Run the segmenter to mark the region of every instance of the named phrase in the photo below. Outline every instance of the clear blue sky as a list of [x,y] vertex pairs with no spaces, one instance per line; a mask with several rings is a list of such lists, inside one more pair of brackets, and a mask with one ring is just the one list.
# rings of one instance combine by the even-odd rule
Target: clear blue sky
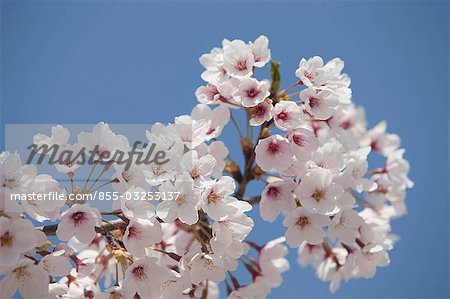
[[[1,16],[1,123],[80,123],[96,123],[100,121],[115,123],[135,123],[170,122],[174,116],[189,112],[196,103],[194,91],[202,82],[200,76],[202,70],[197,57],[220,44],[222,38],[252,40],[262,33],[270,38],[273,57],[282,61],[284,87],[292,82],[299,58],[320,55],[327,59],[339,56],[346,61],[345,71],[351,76],[354,100],[365,107],[370,125],[386,118],[390,130],[400,135],[411,165],[411,177],[417,185],[407,195],[409,215],[394,222],[393,229],[402,238],[391,253],[392,265],[379,271],[373,280],[357,280],[342,286],[335,298],[395,298],[404,297],[435,298],[448,296],[449,268],[448,139],[448,38],[448,1],[346,1],[284,2],[280,1],[186,2],[121,2],[85,1],[81,2],[3,1]],[[273,291],[271,298],[306,298],[329,297],[328,285],[319,281],[311,269],[301,269],[295,264],[296,252],[292,251],[289,256],[292,270],[284,275],[285,285]],[[259,222],[251,237],[262,242],[279,235],[281,224],[267,225]],[[228,127],[223,137],[231,143],[235,133]],[[239,154],[236,148],[231,150],[234,156]]]

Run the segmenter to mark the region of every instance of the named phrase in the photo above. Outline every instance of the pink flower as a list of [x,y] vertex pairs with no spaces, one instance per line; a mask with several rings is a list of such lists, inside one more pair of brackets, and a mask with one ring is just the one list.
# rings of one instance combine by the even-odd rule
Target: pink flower
[[265,81],[259,81],[253,78],[243,78],[240,82],[239,87],[234,95],[235,99],[239,101],[245,107],[253,107],[262,102],[270,95],[269,88],[269,84]]
[[275,170],[281,172],[289,167],[294,162],[292,150],[288,140],[284,137],[280,135],[274,135],[267,138],[260,140],[257,145],[255,149],[256,158],[256,162],[261,169],[267,172]]
[[328,90],[319,90],[312,87],[304,90],[300,93],[300,99],[304,102],[306,110],[314,117],[321,120],[326,120],[330,118],[337,109],[339,102],[337,98],[332,91]]
[[299,128],[289,133],[288,138],[290,142],[292,150],[297,158],[301,160],[308,160],[310,157],[312,152],[318,148],[319,143],[313,132],[309,130],[303,128]]
[[295,191],[296,194],[300,199],[302,206],[312,213],[317,213],[323,215],[333,215],[340,211],[340,207],[338,201],[342,196],[344,192],[343,187],[334,182],[330,171],[325,169],[318,168],[314,168],[303,177],[299,185]]
[[95,226],[100,226],[101,221],[101,217],[100,213],[97,209],[92,207],[88,204],[74,204],[71,208],[62,214],[61,220],[58,226],[56,233],[59,239],[65,241],[69,240],[71,237],[75,236],[79,241],[83,243],[88,244],[93,240],[96,235]]
[[272,118],[271,111],[273,107],[272,105],[272,101],[268,98],[267,97],[264,101],[253,107],[249,108],[249,110],[251,117],[248,123],[252,126],[258,126],[262,124],[266,121],[268,121]]
[[282,130],[287,131],[292,130],[298,128],[302,124],[302,120],[303,114],[302,110],[296,103],[287,101],[282,101],[277,103],[271,113],[273,117],[276,127]]
[[267,185],[262,193],[260,204],[260,214],[262,219],[266,221],[273,222],[278,216],[281,211],[287,212],[291,211],[296,208],[296,205],[294,196],[293,191],[297,185],[291,180],[283,180],[281,181],[276,181]]
[[329,217],[310,213],[306,209],[302,207],[298,207],[298,208],[289,213],[283,222],[284,226],[288,227],[285,235],[287,243],[292,247],[297,247],[305,241],[310,244],[315,245],[319,244],[323,242],[324,234],[322,227],[328,225],[330,221]]
[[227,72],[229,74],[233,76],[249,76],[253,74],[253,68],[255,61],[250,47],[240,40],[234,40],[230,42],[229,41],[224,44],[224,68]]

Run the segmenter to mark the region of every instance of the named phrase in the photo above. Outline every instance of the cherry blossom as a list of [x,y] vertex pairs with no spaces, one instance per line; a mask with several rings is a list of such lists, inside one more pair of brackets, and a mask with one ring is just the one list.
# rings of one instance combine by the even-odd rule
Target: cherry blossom
[[272,117],[271,111],[273,107],[272,105],[272,101],[268,98],[267,97],[264,101],[253,107],[249,110],[250,112],[251,118],[248,123],[252,126],[259,126],[265,122],[270,120]]
[[234,96],[244,107],[253,107],[262,102],[268,97],[270,93],[269,90],[269,86],[267,82],[263,81],[260,82],[253,78],[243,78],[240,82],[239,86]]
[[83,243],[90,243],[94,238],[96,234],[95,230],[95,226],[100,226],[100,221],[101,217],[100,213],[96,208],[92,207],[88,204],[74,204],[71,208],[63,213],[59,224],[56,233],[59,239],[64,240],[68,240],[74,236]]
[[293,102],[283,101],[276,104],[271,112],[273,118],[276,126],[278,128],[281,130],[288,131],[298,128],[302,123],[303,112],[299,106]]
[[[353,102],[349,76],[343,72],[345,63],[338,57],[326,62],[319,56],[301,60],[293,83],[280,73],[280,64],[272,59],[268,37],[261,35],[253,41],[223,40],[222,45],[201,56],[200,63],[206,70],[200,76],[206,82],[195,91],[199,104],[188,114],[175,117],[171,123],[154,123],[146,132],[142,148],[132,148],[126,136],[117,134],[109,124],[100,122],[87,132],[74,132],[60,125],[52,126],[50,136],[38,132],[33,138],[36,154],[51,154],[43,148],[53,147],[82,154],[54,165],[59,176],[41,173],[28,160],[25,166],[19,153],[4,152],[0,154],[0,298],[11,298],[17,293],[24,298],[219,298],[267,298],[273,288],[282,286],[284,272],[289,270],[287,245],[296,248],[298,265],[314,268],[317,278],[329,283],[330,292],[335,293],[343,282],[359,278],[372,278],[379,267],[386,267],[390,262],[389,252],[399,239],[393,232],[391,221],[407,213],[406,191],[414,185],[409,176],[410,166],[398,135],[389,132],[384,120],[373,128],[368,127],[364,109]],[[263,221],[272,222],[280,218],[284,226],[276,239],[253,241],[252,229],[259,224],[257,212]],[[164,153],[165,163],[138,163],[138,155],[148,155],[154,151]],[[233,143],[221,135],[224,130],[235,130],[239,139]],[[267,67],[270,63],[270,79],[259,78],[257,68]],[[123,164],[113,154],[120,151],[130,159],[130,165]],[[61,194],[60,200],[45,201],[38,198],[47,194]],[[105,192],[111,192],[108,200],[88,199]],[[10,200],[15,193],[25,195],[27,200]],[[70,143],[70,136],[78,136],[76,144]],[[90,163],[79,163],[85,158],[94,158]],[[243,158],[235,156],[240,149]]]
[[122,240],[127,250],[132,254],[138,257],[145,257],[145,248],[150,246],[156,243],[161,241],[162,235],[161,224],[155,219],[153,218],[149,220],[147,219],[139,219],[130,221],[127,227]]
[[233,76],[248,76],[252,75],[253,71],[252,69],[255,63],[255,60],[251,48],[241,40],[235,40],[226,43],[223,50],[224,68],[227,72],[229,74]]
[[22,254],[24,254],[34,248],[37,242],[32,223],[30,221],[23,219],[18,219],[10,220],[5,217],[0,217],[0,268],[5,267],[9,267],[17,263]]
[[163,201],[157,205],[157,215],[166,222],[172,222],[177,218],[184,223],[191,225],[196,223],[198,219],[197,207],[199,203],[201,195],[200,191],[193,188],[194,182],[190,176],[186,176],[176,179],[174,183],[170,182],[166,182],[160,186],[159,191],[164,194],[170,192],[179,192],[175,199]]
[[307,86],[320,86],[324,83],[325,79],[325,73],[323,69],[323,60],[320,56],[315,56],[307,60],[303,58],[302,59],[299,64],[299,68],[295,71],[296,76]]
[[325,89],[323,90],[318,90],[312,87],[308,88],[309,89],[304,89],[300,94],[300,98],[304,103],[306,110],[314,117],[321,120],[325,120],[331,117],[338,108],[338,101],[335,95],[330,91]]
[[289,212],[296,208],[296,205],[294,196],[293,191],[297,185],[293,181],[289,180],[284,180],[282,181],[277,181],[267,184],[261,196],[260,209],[261,218],[267,221],[272,222],[276,219],[281,211],[285,212]]
[[262,67],[268,63],[270,61],[271,57],[271,53],[269,47],[269,41],[267,37],[263,35],[257,38],[253,43],[250,43],[251,50],[253,54],[255,63],[254,62],[255,67]]
[[5,277],[0,283],[0,298],[12,298],[17,289],[23,298],[27,299],[42,298],[47,298],[49,282],[47,273],[31,261],[26,259],[22,259],[16,263],[13,267],[2,273]]
[[330,219],[326,216],[315,214],[310,213],[304,208],[298,207],[287,215],[282,224],[288,228],[285,234],[287,243],[292,247],[297,247],[305,241],[310,244],[315,245],[322,243],[324,237],[324,233],[322,227],[327,225],[330,223]]
[[256,157],[256,162],[263,170],[268,172],[273,170],[282,171],[287,169],[293,162],[293,153],[290,145],[288,139],[280,135],[274,135],[267,138],[260,140],[257,145],[255,149]]
[[324,169],[316,168],[310,171],[305,175],[297,188],[296,187],[295,193],[300,199],[301,205],[311,212],[323,215],[333,215],[340,211],[339,200],[343,194],[343,188],[334,182],[330,171]]

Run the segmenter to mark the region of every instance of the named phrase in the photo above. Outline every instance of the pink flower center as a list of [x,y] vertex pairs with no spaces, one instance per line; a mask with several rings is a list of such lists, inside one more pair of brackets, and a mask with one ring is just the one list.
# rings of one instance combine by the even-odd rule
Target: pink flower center
[[262,106],[261,103],[259,106],[258,104],[255,108],[254,114],[260,117],[264,115],[265,115],[266,111],[266,109],[263,104]]
[[274,198],[276,198],[279,192],[278,188],[276,187],[269,187],[267,191],[268,196]]
[[319,104],[320,106],[321,100],[317,98],[312,97],[314,98],[310,98],[309,101],[309,106],[312,108],[317,107]]
[[240,60],[242,61],[238,61],[236,65],[236,69],[239,71],[241,71],[246,70],[247,66],[246,65],[246,61],[244,60]]
[[280,145],[276,140],[272,140],[269,144],[268,149],[269,152],[273,154],[277,154],[280,150]]
[[304,74],[304,76],[310,80],[312,83],[314,80],[314,75],[313,77],[312,73],[305,71]]
[[133,269],[132,273],[134,278],[138,281],[142,281],[146,280],[147,276],[147,275],[145,271],[143,266],[139,266],[134,269]]
[[350,128],[353,125],[351,120],[347,120],[343,122],[342,122],[340,126],[341,128],[345,129],[345,130]]
[[294,143],[300,147],[303,147],[304,145],[304,138],[300,133],[299,135],[298,133],[293,135],[293,139]]
[[213,204],[218,203],[216,202],[220,201],[221,197],[219,194],[214,191],[211,191],[207,197],[208,203]]
[[73,214],[72,214],[71,218],[75,225],[77,225],[83,222],[86,218],[86,217],[85,213],[80,211],[81,212],[77,212]]
[[216,128],[212,127],[211,126],[206,134],[207,135],[211,135],[216,132]]
[[252,98],[253,98],[260,94],[260,91],[259,90],[255,88],[252,88],[246,91],[247,97]]
[[286,111],[284,111],[280,112],[278,115],[277,113],[277,118],[278,120],[282,120],[284,121],[288,119],[289,115]]
[[124,181],[128,183],[132,178],[132,174],[131,173],[127,171],[123,171],[122,174],[122,178],[123,176]]
[[303,228],[309,224],[309,221],[308,217],[300,217],[297,222],[297,225],[301,227],[299,228]]
[[133,226],[128,229],[128,235],[131,239],[131,237],[136,237],[138,238],[142,236],[142,233],[140,229]]

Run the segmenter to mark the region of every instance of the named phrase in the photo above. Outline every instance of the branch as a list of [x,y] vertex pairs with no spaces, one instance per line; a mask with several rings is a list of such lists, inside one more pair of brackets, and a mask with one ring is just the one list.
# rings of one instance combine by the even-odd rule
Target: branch
[[245,201],[253,205],[254,204],[258,204],[260,201],[261,200],[261,196],[253,196],[255,197],[244,198],[243,201]]

